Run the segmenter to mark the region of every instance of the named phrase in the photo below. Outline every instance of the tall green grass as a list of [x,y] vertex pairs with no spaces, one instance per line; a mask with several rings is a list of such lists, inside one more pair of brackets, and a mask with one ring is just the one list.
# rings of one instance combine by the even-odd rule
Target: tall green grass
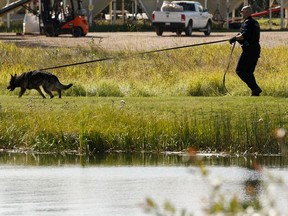
[[128,152],[141,151],[151,152],[174,151],[181,151],[189,147],[194,147],[200,151],[211,152],[222,152],[230,154],[238,154],[251,153],[268,154],[280,152],[279,142],[274,136],[275,128],[287,128],[287,115],[285,107],[287,107],[287,100],[272,98],[272,97],[256,100],[252,98],[240,97],[236,100],[232,97],[199,97],[137,98],[126,98],[125,101],[118,98],[77,98],[73,97],[49,100],[31,97],[22,98],[1,96],[0,127],[0,149],[19,149],[43,152],[73,152],[83,154],[91,154],[106,151],[124,151]]
[[[16,45],[0,43],[0,67],[1,71],[0,84],[0,94],[5,95],[9,94],[5,88],[9,80],[11,74],[59,65],[92,60],[113,56],[114,60],[57,69],[50,71],[58,76],[63,83],[74,83],[74,87],[65,93],[69,96],[113,96],[118,97],[129,96],[138,97],[161,96],[214,96],[223,95],[224,91],[222,83],[223,75],[228,63],[228,59],[231,48],[229,44],[211,45],[145,55],[138,55],[133,50],[113,51],[106,51],[101,48],[101,43],[97,44],[91,39],[91,43],[85,48],[78,47],[74,48],[37,48],[17,47]],[[262,50],[261,57],[255,71],[255,75],[263,91],[262,95],[273,96],[286,97],[288,93],[286,90],[288,86],[287,61],[286,47],[279,46],[270,48],[264,47]],[[230,69],[226,77],[226,86],[231,94],[237,96],[251,95],[246,85],[238,78],[234,71],[241,49],[238,45],[233,55]],[[30,94],[34,94],[33,90]]]
[[[76,152],[82,154],[91,154],[101,151],[180,151],[191,146],[204,151],[234,153],[280,153],[279,141],[274,136],[273,131],[277,128],[287,128],[287,82],[287,47],[264,47],[255,73],[257,79],[263,91],[262,95],[267,97],[254,98],[244,97],[220,97],[225,93],[222,83],[222,79],[231,48],[229,44],[212,45],[146,55],[138,55],[132,50],[106,51],[92,40],[87,47],[65,48],[18,47],[13,44],[0,43],[0,106],[0,149],[26,149],[43,152]],[[59,65],[91,60],[113,56],[114,60],[52,70],[64,84],[72,82],[74,87],[64,92],[64,99],[42,100],[36,91],[27,91],[21,99],[16,98],[19,90],[9,93],[6,88],[11,74]],[[233,73],[241,49],[237,46],[231,62],[231,68],[226,77],[226,86],[232,96],[250,96],[249,88]],[[186,97],[188,96],[206,96],[204,97]]]

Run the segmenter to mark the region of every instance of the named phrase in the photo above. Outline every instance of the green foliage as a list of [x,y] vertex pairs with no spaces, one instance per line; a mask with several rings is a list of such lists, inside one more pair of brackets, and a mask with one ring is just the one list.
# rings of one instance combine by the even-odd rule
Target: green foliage
[[[229,54],[231,47],[227,44],[223,44],[204,46],[152,54],[140,55],[130,50],[118,51],[120,52],[104,51],[101,47],[101,41],[99,44],[92,40],[87,49],[79,47],[75,48],[36,48],[18,47],[12,44],[8,44],[0,43],[1,69],[0,86],[2,86],[0,94],[8,94],[6,87],[11,74],[19,73],[36,69],[78,62],[87,61],[109,57],[114,57],[114,60],[112,60],[58,69],[51,71],[58,76],[62,83],[68,83],[72,82],[75,85],[69,90],[64,92],[64,95],[75,96],[102,96],[106,97],[113,96],[119,97],[128,96],[144,97],[157,96],[219,96],[225,93],[222,82],[224,71],[227,67]],[[286,47],[264,47],[255,72],[257,80],[263,91],[262,95],[285,97],[287,96],[287,83],[288,76],[286,72],[287,62]],[[239,96],[250,95],[249,89],[237,76],[234,71],[241,48],[237,46],[232,58],[231,67],[226,76],[226,86],[232,95]],[[41,61],[46,58],[48,61]],[[32,90],[30,94],[34,94]]]
[[102,20],[98,20],[93,23],[89,30],[92,32],[127,32],[127,31],[131,32],[146,31],[150,31],[154,30],[152,26],[150,21],[142,20],[135,21],[135,22],[131,20],[126,21],[123,25],[122,20],[116,20],[116,23],[112,25],[110,21]]
[[152,97],[144,98],[128,98],[122,99],[107,97],[102,98],[88,97],[72,97],[60,99],[55,98],[51,100],[38,98],[34,96],[25,96],[20,99],[16,97],[1,96],[0,121],[1,119],[0,131],[1,149],[29,149],[42,152],[78,152],[82,154],[92,154],[105,151],[123,151],[128,152],[143,151],[148,152],[181,151],[192,146],[202,151],[211,152],[225,152],[231,154],[245,154],[252,153],[263,154],[280,153],[279,142],[286,146],[286,136],[281,142],[275,138],[274,133],[275,128],[285,128],[287,124],[287,112],[281,107],[287,107],[287,102],[280,99],[270,98],[268,103],[265,98],[259,99],[240,97],[236,100],[232,97],[199,97],[181,98],[177,97],[159,98]]
[[[261,18],[256,20],[259,22],[261,30],[280,30],[281,28],[281,23],[280,25],[281,19],[279,18],[272,18],[270,22],[269,18]],[[271,22],[271,26],[270,24]]]
[[97,96],[104,97],[112,96],[113,97],[123,97],[124,95],[120,90],[119,86],[116,83],[112,82],[99,82],[97,86]]
[[70,96],[87,96],[87,93],[85,89],[82,85],[78,84],[75,85],[75,83],[72,87],[65,92],[65,95]]
[[179,211],[175,208],[173,204],[172,204],[168,201],[164,202],[163,207],[157,205],[155,201],[154,203],[154,200],[150,198],[147,198],[143,206],[145,213],[160,216],[177,216],[175,215],[184,216],[190,216],[194,215],[192,213],[188,213],[185,209],[183,209],[180,211]]
[[[286,47],[264,47],[255,74],[265,96],[274,96],[279,98],[268,98],[221,97],[225,92],[222,83],[223,74],[228,62],[228,58],[231,48],[228,44],[212,45],[144,55],[139,55],[132,50],[112,51],[103,51],[101,44],[91,40],[88,47],[64,48],[18,47],[13,44],[0,43],[1,68],[0,85],[0,95],[2,104],[0,133],[1,149],[24,148],[40,151],[77,151],[87,155],[100,151],[180,151],[191,146],[204,151],[223,151],[231,153],[279,153],[280,149],[272,131],[287,125],[286,101],[283,97],[287,96],[288,83]],[[73,87],[63,93],[63,100],[42,100],[36,90],[27,91],[22,99],[15,98],[20,89],[10,93],[6,88],[11,74],[20,73],[34,69],[85,61],[89,61],[113,56],[113,60],[56,69],[52,72],[64,83],[73,83]],[[241,50],[236,47],[226,79],[226,85],[231,95],[250,95],[248,89],[233,71]],[[119,97],[126,99],[119,102]],[[83,119],[86,123],[81,127]],[[201,96],[196,98],[186,96]]]

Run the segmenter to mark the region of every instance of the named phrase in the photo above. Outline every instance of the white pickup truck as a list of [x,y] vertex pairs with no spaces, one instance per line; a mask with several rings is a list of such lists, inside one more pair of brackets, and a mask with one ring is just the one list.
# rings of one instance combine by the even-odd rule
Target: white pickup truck
[[203,6],[199,2],[193,1],[174,1],[170,2],[164,1],[160,11],[153,11],[152,16],[152,24],[155,28],[157,36],[161,36],[165,30],[166,31],[176,32],[177,35],[181,35],[184,30],[186,36],[191,36],[193,30],[198,30],[204,32],[205,35],[208,36],[210,35],[212,27],[212,19],[213,15],[209,13],[207,9],[203,9]]

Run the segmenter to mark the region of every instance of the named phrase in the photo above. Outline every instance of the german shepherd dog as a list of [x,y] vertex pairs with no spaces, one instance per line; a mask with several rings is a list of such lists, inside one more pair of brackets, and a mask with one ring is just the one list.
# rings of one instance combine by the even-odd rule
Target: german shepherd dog
[[43,98],[46,98],[40,88],[41,85],[42,87],[46,93],[51,97],[49,98],[53,98],[54,96],[51,91],[57,91],[60,99],[61,97],[61,90],[65,90],[70,88],[73,84],[65,85],[61,84],[58,78],[54,75],[50,73],[42,71],[31,71],[29,72],[25,72],[18,76],[16,73],[14,76],[12,74],[11,77],[9,84],[7,88],[8,89],[12,92],[15,88],[20,87],[21,89],[19,94],[19,98],[20,97],[24,94],[27,89],[36,89],[40,94]]

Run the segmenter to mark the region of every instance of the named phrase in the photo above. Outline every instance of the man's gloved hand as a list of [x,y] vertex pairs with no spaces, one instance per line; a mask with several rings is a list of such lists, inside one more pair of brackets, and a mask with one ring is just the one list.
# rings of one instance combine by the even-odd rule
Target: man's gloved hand
[[229,43],[232,44],[236,42],[236,36],[232,37],[230,40],[229,38]]

